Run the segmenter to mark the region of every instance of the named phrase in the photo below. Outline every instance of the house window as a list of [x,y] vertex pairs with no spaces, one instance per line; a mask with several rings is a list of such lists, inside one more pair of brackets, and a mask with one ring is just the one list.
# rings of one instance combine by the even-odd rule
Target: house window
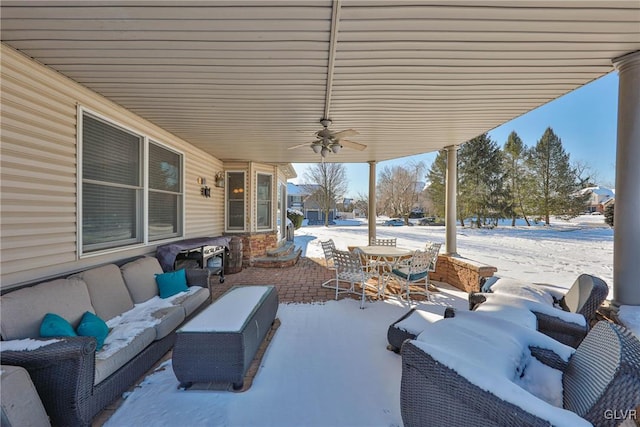
[[[83,111],[81,124],[82,172],[82,191],[81,232],[82,252],[86,253],[136,244],[145,243],[145,228],[148,232],[148,240],[155,240],[182,235],[182,156],[155,143],[149,143],[148,160],[144,157],[146,140],[143,136],[114,125]],[[148,187],[145,187],[144,164],[148,164]],[[147,217],[145,215],[145,193],[148,199]]]
[[245,172],[227,172],[227,215],[227,230],[245,230]]
[[257,198],[256,202],[257,218],[257,229],[272,229],[272,175],[262,174],[257,174]]
[[181,235],[183,197],[182,190],[182,156],[159,145],[149,142],[149,185],[148,202],[149,206],[148,213],[148,235],[150,241],[163,239]]

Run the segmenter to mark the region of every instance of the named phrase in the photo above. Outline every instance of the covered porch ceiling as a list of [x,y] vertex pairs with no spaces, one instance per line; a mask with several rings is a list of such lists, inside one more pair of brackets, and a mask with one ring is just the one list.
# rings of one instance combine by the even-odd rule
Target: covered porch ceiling
[[611,59],[640,49],[640,0],[507,1],[343,0],[257,1],[3,1],[1,7],[1,41],[145,118],[220,159],[237,159],[278,163],[317,162],[321,158],[308,147],[288,148],[314,140],[323,116],[333,120],[330,130],[356,129],[360,134],[348,138],[368,146],[363,152],[345,148],[338,154],[329,154],[326,161],[345,162],[380,161],[438,150],[449,145],[459,144],[565,94],[613,70]]

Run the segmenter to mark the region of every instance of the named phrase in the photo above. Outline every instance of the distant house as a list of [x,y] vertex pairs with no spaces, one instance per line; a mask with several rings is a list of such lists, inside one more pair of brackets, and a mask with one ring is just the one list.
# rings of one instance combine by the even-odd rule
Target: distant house
[[598,186],[593,187],[588,187],[581,190],[580,193],[582,195],[590,195],[587,204],[586,211],[590,213],[596,212],[603,213],[605,209],[607,204],[612,203],[615,199],[615,190],[610,189]]
[[[313,192],[312,192],[314,185],[299,185],[291,183],[287,183],[287,207],[301,211],[307,220],[309,225],[318,224],[324,224],[325,213],[322,207],[312,199]],[[328,221],[332,223],[337,214],[337,207],[335,202],[334,202],[330,211]]]

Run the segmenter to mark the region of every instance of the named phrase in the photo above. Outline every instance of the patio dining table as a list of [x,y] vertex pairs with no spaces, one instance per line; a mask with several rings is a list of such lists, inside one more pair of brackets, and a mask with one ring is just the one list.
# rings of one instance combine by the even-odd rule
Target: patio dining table
[[356,246],[353,248],[360,252],[365,260],[365,268],[371,277],[377,278],[378,284],[378,297],[383,296],[386,290],[388,279],[393,269],[399,260],[405,257],[411,256],[414,251],[410,249],[401,248],[393,246],[368,245],[366,246]]

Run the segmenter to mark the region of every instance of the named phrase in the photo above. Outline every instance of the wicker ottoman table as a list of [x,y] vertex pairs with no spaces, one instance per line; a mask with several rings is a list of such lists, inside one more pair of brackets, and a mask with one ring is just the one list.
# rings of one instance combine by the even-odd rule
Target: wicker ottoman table
[[235,390],[242,389],[244,377],[261,343],[274,322],[278,306],[278,295],[275,286],[237,286],[232,288],[199,314],[176,331],[176,341],[172,356],[172,364],[174,372],[182,387],[188,388],[194,383],[232,383]]

